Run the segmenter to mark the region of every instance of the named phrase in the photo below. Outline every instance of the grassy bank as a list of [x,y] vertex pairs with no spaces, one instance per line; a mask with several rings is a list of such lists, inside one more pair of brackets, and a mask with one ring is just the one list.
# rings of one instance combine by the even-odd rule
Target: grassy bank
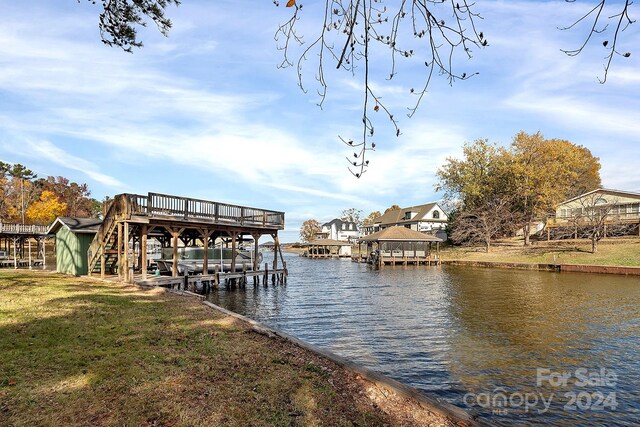
[[484,248],[448,246],[443,248],[441,252],[442,259],[449,260],[491,261],[498,262],[531,263],[560,264],[605,265],[612,266],[640,266],[640,239],[611,239],[601,241],[598,247],[598,252],[594,254],[590,253],[591,247],[590,242],[584,240],[566,241],[537,242],[531,246],[523,247],[521,239],[500,241],[491,248],[491,252],[485,253]]
[[2,271],[0,277],[0,426],[55,425],[205,426],[218,425],[256,426],[279,425],[452,425],[447,421],[417,407],[410,401],[389,398],[353,374],[284,340],[269,338],[251,331],[244,324],[211,309],[194,299],[166,293],[159,289],[144,290],[130,285],[99,282],[47,273]]

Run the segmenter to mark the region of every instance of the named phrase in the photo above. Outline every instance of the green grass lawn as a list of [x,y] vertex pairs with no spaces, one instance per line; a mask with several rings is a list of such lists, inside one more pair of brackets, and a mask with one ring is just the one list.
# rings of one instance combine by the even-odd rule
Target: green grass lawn
[[601,241],[595,254],[590,253],[591,245],[589,241],[557,241],[547,242],[543,241],[527,247],[522,246],[522,240],[502,241],[492,247],[490,253],[485,253],[484,248],[453,246],[444,247],[441,253],[442,259],[507,262],[522,263],[546,263],[600,265],[635,266],[640,266],[640,239],[612,239]]
[[0,273],[0,426],[62,425],[177,426],[357,425],[368,426],[396,424],[393,417],[374,404],[354,375],[321,358],[283,340],[269,338],[251,331],[243,324],[209,308],[192,298],[181,297],[155,289],[147,290],[128,285],[68,277],[49,273],[5,270]]

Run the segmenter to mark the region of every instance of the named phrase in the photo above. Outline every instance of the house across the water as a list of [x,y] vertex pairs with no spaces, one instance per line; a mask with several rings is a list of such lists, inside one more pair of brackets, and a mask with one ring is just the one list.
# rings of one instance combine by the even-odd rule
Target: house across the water
[[393,210],[387,212],[381,216],[373,220],[373,223],[363,228],[367,228],[365,234],[371,234],[388,228],[397,226],[406,228],[424,233],[431,234],[440,238],[446,241],[446,235],[445,231],[448,220],[447,214],[437,202],[434,202],[425,204]]
[[547,239],[553,238],[570,237],[577,238],[581,236],[581,229],[596,226],[602,222],[604,237],[610,236],[634,234],[640,236],[640,193],[610,189],[600,188],[583,194],[560,203],[555,210],[555,216],[548,218],[546,222],[546,231]]
[[360,231],[356,222],[346,221],[337,218],[323,224],[321,232],[315,234],[317,239],[328,239],[337,241],[354,242],[360,237]]

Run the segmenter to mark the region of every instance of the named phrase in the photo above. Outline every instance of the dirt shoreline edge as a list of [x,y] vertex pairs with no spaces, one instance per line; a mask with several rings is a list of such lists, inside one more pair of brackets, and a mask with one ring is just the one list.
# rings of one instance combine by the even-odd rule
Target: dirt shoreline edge
[[[379,387],[385,388],[402,396],[413,400],[425,409],[443,417],[448,418],[458,425],[463,426],[488,426],[489,424],[478,419],[463,409],[435,398],[430,397],[415,389],[383,375],[358,365],[342,357],[296,338],[284,332],[268,327],[245,316],[233,312],[207,301],[201,301],[207,306],[226,315],[231,316],[247,324],[255,332],[272,337],[278,337],[329,360],[341,367],[357,374],[364,380],[374,384]],[[187,293],[196,296],[200,295]]]

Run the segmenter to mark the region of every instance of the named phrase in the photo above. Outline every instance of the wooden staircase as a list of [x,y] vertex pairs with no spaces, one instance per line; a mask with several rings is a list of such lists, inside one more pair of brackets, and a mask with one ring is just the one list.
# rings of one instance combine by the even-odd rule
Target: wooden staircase
[[[117,272],[118,236],[118,223],[126,219],[127,206],[128,196],[122,193],[112,200],[107,210],[102,224],[95,236],[87,252],[88,258],[88,270],[90,274],[95,273],[108,271],[112,273]],[[104,268],[103,265],[103,253],[104,255]]]

